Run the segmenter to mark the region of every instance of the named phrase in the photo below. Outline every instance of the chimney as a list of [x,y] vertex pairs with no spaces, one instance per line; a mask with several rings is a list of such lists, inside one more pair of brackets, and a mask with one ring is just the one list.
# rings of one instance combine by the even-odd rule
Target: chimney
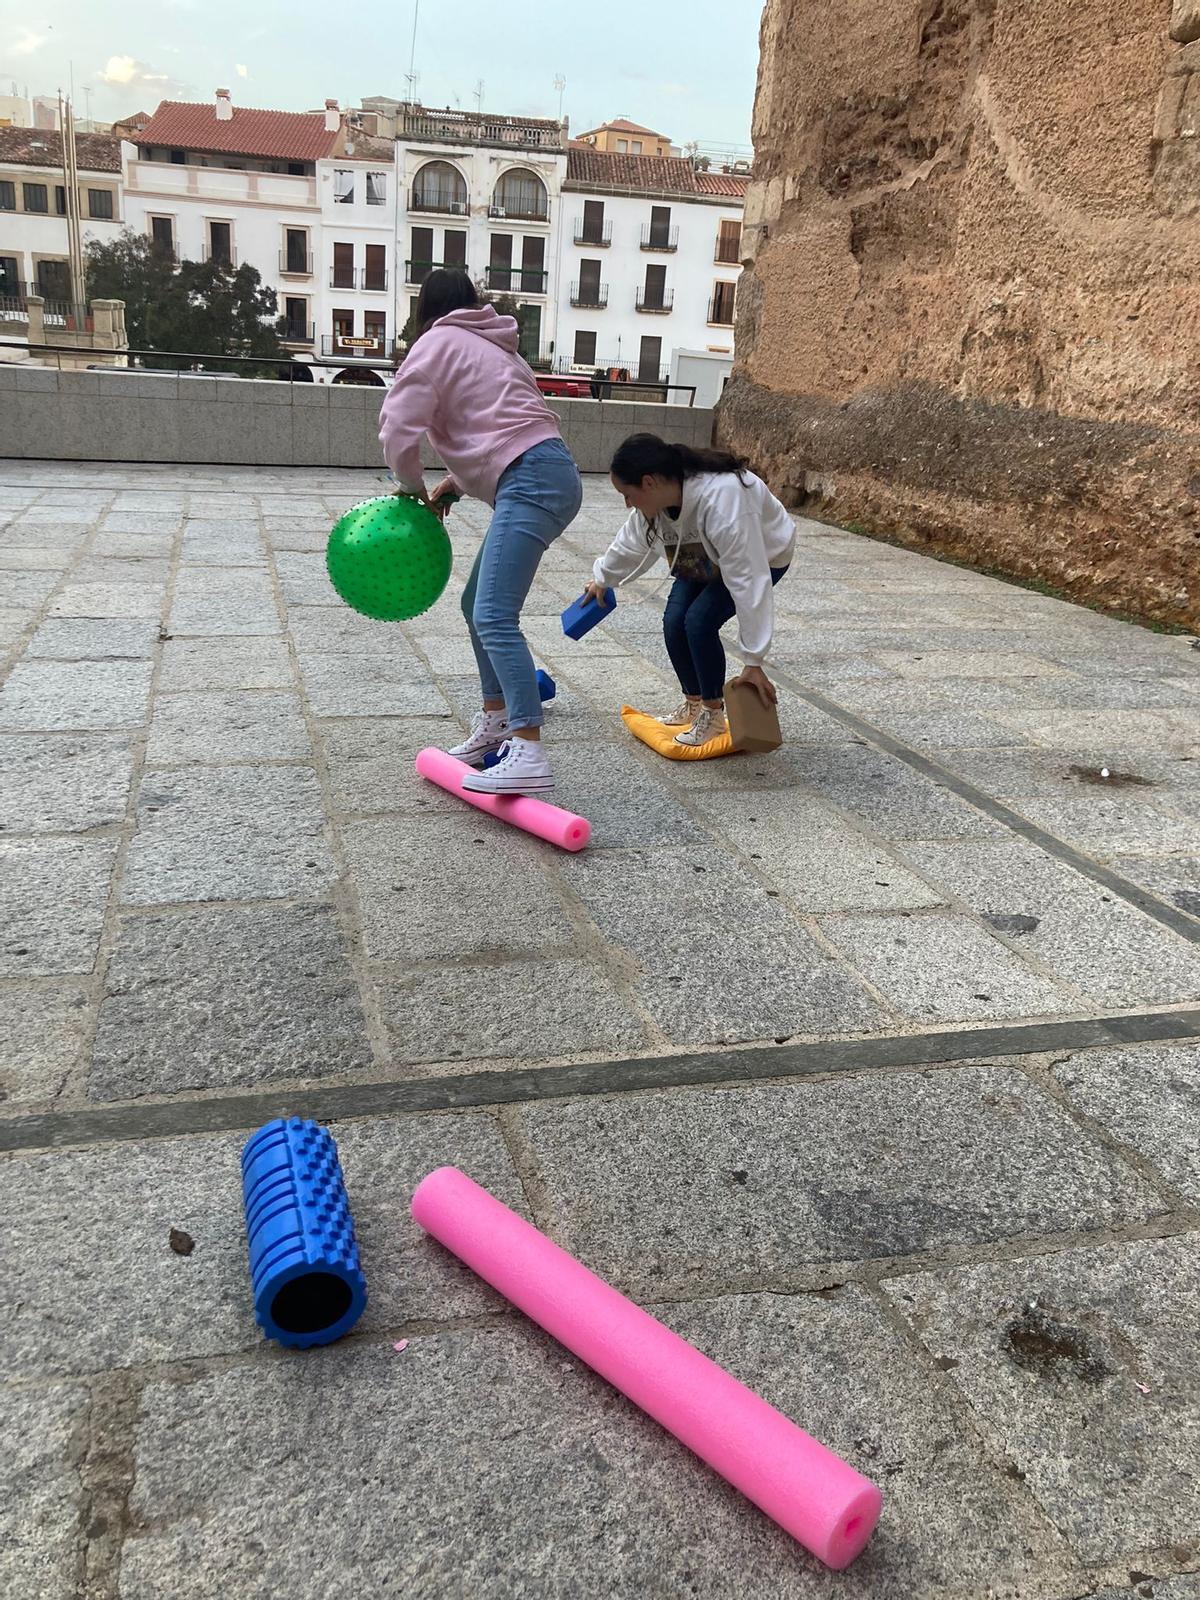
[[338,132],[341,122],[338,103],[336,99],[325,99],[325,130],[330,133]]
[[215,107],[216,119],[222,121],[232,120],[233,110],[230,91],[224,88],[218,88],[215,93]]

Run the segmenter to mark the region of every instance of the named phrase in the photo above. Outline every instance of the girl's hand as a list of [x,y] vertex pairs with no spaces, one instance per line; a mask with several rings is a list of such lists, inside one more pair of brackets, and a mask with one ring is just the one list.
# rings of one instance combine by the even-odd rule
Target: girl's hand
[[738,677],[732,680],[734,685],[753,687],[766,707],[777,704],[777,692],[761,667],[755,666],[746,666]]
[[448,475],[434,487],[429,496],[428,503],[436,515],[443,519],[450,508],[448,504],[442,503],[446,496],[458,497],[458,487],[452,476]]
[[606,592],[606,586],[593,581],[586,584],[583,591],[583,597],[597,600],[602,609],[607,607]]

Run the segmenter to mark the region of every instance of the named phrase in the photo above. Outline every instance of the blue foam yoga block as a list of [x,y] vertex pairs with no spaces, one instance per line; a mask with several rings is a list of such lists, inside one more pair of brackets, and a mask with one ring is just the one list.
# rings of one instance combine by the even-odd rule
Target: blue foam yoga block
[[610,587],[605,590],[603,607],[594,597],[581,597],[573,602],[562,614],[562,623],[564,634],[573,639],[578,640],[599,623],[611,615],[616,603],[614,590]]
[[293,1117],[268,1122],[247,1140],[241,1156],[249,1260],[256,1320],[267,1336],[288,1347],[301,1349],[337,1340],[356,1323],[366,1305],[367,1293],[335,1142],[328,1131],[315,1122]]

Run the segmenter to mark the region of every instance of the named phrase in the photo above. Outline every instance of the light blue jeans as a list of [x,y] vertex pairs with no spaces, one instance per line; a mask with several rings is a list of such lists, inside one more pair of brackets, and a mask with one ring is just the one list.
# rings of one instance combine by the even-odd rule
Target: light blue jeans
[[582,498],[581,476],[561,438],[540,442],[510,464],[499,480],[493,517],[463,593],[462,610],[467,621],[485,699],[504,697],[508,723],[514,730],[540,726],[544,720],[532,656],[520,628],[520,613],[543,555],[579,512]]

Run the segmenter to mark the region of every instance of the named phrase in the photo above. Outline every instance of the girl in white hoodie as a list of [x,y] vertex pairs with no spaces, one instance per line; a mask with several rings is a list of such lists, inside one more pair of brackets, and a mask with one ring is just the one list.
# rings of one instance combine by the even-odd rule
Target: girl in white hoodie
[[620,445],[611,462],[611,480],[631,513],[607,551],[594,563],[593,580],[584,591],[602,602],[604,589],[641,571],[660,555],[666,557],[675,579],[663,614],[666,647],[684,694],[679,706],[660,720],[680,728],[676,742],[699,747],[724,733],[725,654],[719,629],[736,615],[745,667],[736,682],[752,685],[766,704],[774,703],[777,694],[762,668],[774,635],[773,587],[785,574],[794,553],[795,527],[785,508],[739,458],[724,452],[670,444],[651,434],[636,434]]

